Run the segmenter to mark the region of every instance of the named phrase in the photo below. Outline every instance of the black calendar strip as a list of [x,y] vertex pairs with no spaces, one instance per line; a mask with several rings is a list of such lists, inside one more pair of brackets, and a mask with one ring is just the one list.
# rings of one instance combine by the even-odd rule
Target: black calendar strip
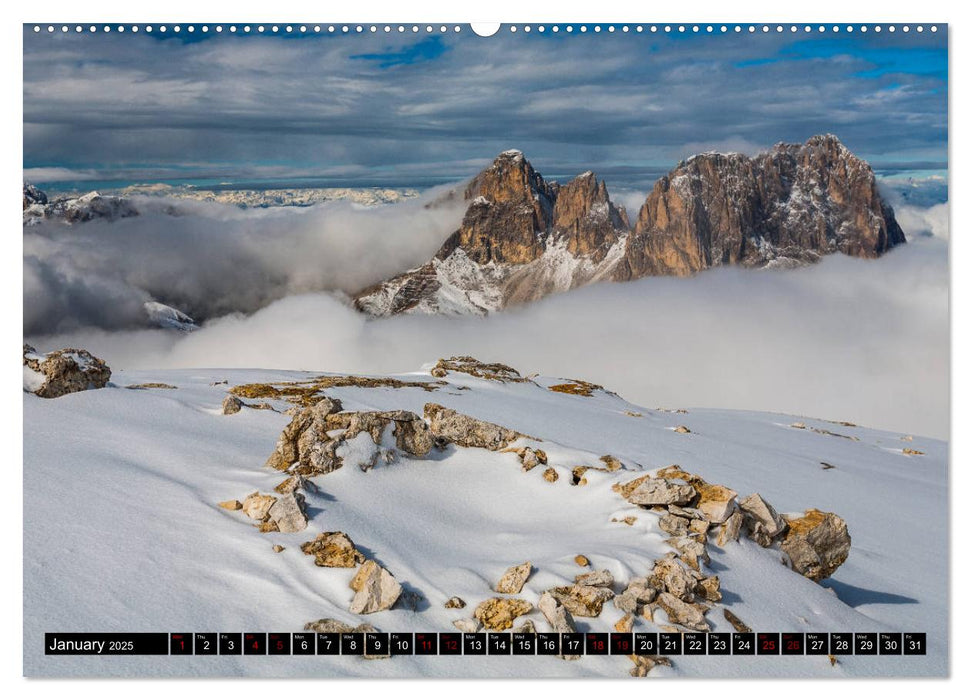
[[261,633],[45,633],[45,653],[49,655],[230,655],[287,656],[319,655],[368,656],[437,655],[497,656],[658,655],[812,656],[817,655],[926,655],[926,633],[705,633],[701,632],[655,633],[436,633],[432,632],[404,633]]

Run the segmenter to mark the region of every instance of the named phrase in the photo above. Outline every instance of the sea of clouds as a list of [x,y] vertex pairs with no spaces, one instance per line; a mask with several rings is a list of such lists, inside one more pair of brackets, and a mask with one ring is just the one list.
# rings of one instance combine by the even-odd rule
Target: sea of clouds
[[[425,207],[442,192],[376,210],[335,203],[308,208],[248,211],[197,202],[175,216],[154,213],[110,223],[29,227],[24,236],[24,334],[40,350],[84,346],[117,369],[193,367],[254,367],[366,373],[409,372],[441,357],[462,353],[510,364],[523,372],[584,379],[598,383],[645,407],[719,407],[783,411],[938,437],[949,436],[948,204],[927,207],[897,206],[897,216],[910,242],[875,261],[831,255],[817,265],[795,270],[714,269],[688,279],[656,278],[587,287],[484,318],[409,316],[369,320],[348,306],[346,294],[427,260],[461,219],[461,206]],[[140,302],[152,297],[206,319],[201,330],[188,334],[138,327],[144,317]]]

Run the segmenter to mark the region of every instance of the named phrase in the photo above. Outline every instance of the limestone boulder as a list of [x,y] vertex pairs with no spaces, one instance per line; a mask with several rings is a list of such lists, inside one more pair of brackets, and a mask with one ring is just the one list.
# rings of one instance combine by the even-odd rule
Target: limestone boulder
[[67,348],[44,354],[39,353],[28,344],[23,345],[24,389],[43,398],[55,398],[71,393],[92,389],[99,389],[106,386],[111,376],[111,371],[105,362],[83,349]]
[[763,547],[767,547],[773,540],[784,532],[787,526],[785,521],[767,501],[758,493],[754,493],[739,502],[739,506],[743,513],[747,529],[751,538]]
[[782,550],[787,554],[793,569],[806,577],[818,582],[831,576],[849,555],[851,540],[845,521],[835,514],[811,509],[801,517],[787,518],[788,530],[780,545]]
[[267,494],[262,494],[255,492],[246,496],[242,504],[242,511],[249,517],[255,520],[262,521],[266,520],[270,509],[277,500],[274,496]]
[[496,597],[485,600],[477,606],[474,612],[474,617],[487,629],[495,631],[502,631],[512,628],[516,618],[530,612],[533,608],[532,604],[525,600],[512,598],[500,598]]
[[270,507],[267,513],[269,520],[275,522],[279,533],[290,533],[302,531],[307,527],[308,521],[304,508],[305,504],[303,495],[295,492],[280,495]]
[[527,561],[522,564],[511,567],[505,572],[499,580],[495,588],[496,592],[507,594],[519,594],[532,571],[532,567],[531,563]]
[[225,415],[232,415],[240,412],[244,404],[238,397],[230,394],[225,397],[222,403],[222,413]]
[[557,587],[549,590],[549,594],[575,617],[596,617],[600,615],[605,602],[613,598],[615,594],[608,588],[575,584],[570,586]]
[[368,614],[392,608],[402,592],[402,588],[392,574],[372,560],[367,560],[362,565],[351,581],[350,586],[356,593],[350,605],[350,612],[357,614]]

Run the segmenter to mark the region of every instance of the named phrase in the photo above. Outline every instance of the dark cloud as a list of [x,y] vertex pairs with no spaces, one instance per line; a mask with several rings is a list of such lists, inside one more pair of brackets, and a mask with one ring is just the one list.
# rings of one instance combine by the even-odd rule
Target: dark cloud
[[24,166],[93,171],[102,179],[123,179],[121,172],[153,178],[260,178],[270,171],[359,183],[424,184],[467,176],[496,153],[510,147],[522,148],[541,170],[569,175],[590,167],[615,173],[618,184],[636,188],[697,148],[765,147],[781,140],[800,141],[817,132],[836,132],[852,150],[875,163],[946,162],[946,33],[823,35],[780,34],[679,37],[643,34],[509,34],[483,39],[468,33],[437,35],[384,33],[292,38],[219,34],[202,40],[158,39],[148,35],[34,33],[27,30],[24,49]]

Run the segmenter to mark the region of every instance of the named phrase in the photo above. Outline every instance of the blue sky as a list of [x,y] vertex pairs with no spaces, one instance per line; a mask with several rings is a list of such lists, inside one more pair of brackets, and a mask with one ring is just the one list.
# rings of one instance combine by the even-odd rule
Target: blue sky
[[354,185],[425,185],[469,176],[503,149],[520,148],[546,176],[563,178],[591,168],[620,186],[645,189],[684,156],[710,149],[755,152],[780,141],[802,141],[815,133],[832,132],[884,174],[944,170],[947,162],[947,32],[726,34],[567,33],[564,25],[559,33],[509,33],[481,39],[470,32],[283,36],[201,33],[78,34],[24,31],[24,175],[35,181],[301,181]]

